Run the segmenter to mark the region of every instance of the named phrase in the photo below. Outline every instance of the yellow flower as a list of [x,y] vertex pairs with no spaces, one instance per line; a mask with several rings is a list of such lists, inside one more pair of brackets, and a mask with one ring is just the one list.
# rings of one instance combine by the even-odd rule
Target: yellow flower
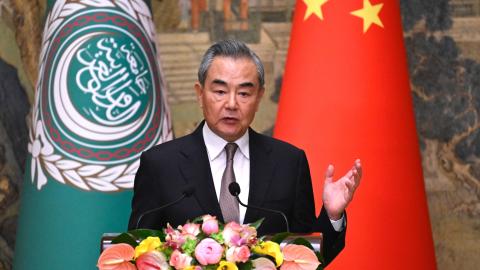
[[230,262],[226,261],[220,261],[219,266],[218,265],[217,270],[238,270],[238,268],[235,263]]
[[134,258],[136,259],[137,258],[144,253],[154,250],[161,246],[161,242],[159,238],[157,237],[152,237],[150,236],[148,237],[142,241],[140,243],[135,249],[135,254]]
[[283,255],[280,249],[280,245],[276,243],[271,241],[265,241],[253,247],[252,251],[255,253],[262,255],[268,255],[274,258],[276,263],[276,266],[279,267],[283,262]]
[[195,265],[191,265],[189,266],[188,266],[182,270],[193,270],[197,267]]

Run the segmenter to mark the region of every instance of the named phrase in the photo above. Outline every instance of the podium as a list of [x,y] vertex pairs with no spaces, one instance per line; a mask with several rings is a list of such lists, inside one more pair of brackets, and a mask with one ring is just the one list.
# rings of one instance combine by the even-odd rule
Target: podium
[[[302,238],[309,242],[313,247],[315,252],[321,252],[323,237],[322,233],[313,233],[309,234],[292,234],[285,238],[280,244],[281,248],[295,240],[295,239]],[[112,240],[120,234],[118,233],[103,233],[101,240],[100,249],[100,253],[105,249],[112,245]],[[272,236],[266,236],[265,239],[268,240],[272,238]]]

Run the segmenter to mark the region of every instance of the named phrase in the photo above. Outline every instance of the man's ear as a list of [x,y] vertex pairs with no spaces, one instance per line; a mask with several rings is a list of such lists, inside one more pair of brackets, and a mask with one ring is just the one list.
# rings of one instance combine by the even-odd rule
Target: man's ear
[[259,87],[259,90],[256,102],[256,107],[255,111],[257,112],[259,108],[259,105],[265,92],[265,87],[261,87],[260,89]]
[[259,93],[259,98],[260,100],[263,96],[265,92],[265,87],[261,87]]
[[197,97],[197,100],[201,108],[203,108],[203,103],[202,98],[203,92],[203,88],[199,81],[197,81],[194,86]]

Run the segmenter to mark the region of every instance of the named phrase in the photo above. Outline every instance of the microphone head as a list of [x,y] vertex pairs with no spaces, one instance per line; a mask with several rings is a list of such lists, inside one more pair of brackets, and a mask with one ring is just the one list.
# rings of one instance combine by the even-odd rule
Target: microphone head
[[183,193],[186,197],[190,197],[195,191],[195,187],[191,184],[187,184],[187,186],[186,184],[182,190],[182,195]]
[[228,188],[231,195],[236,197],[237,196],[240,194],[241,190],[239,184],[237,182],[233,182],[229,184]]

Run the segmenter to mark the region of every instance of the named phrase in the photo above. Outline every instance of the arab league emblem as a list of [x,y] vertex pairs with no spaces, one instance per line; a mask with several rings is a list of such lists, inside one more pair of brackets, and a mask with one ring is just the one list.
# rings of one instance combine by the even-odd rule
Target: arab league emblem
[[40,59],[40,67],[28,147],[31,154],[31,176],[39,191],[47,182],[49,177],[61,183],[70,185],[83,190],[109,192],[132,188],[134,177],[139,165],[139,157],[142,151],[171,137],[171,131],[164,93],[165,89],[157,62],[155,44],[155,33],[149,9],[142,0],[104,1],[83,0],[79,1],[57,1],[48,16],[46,22]]

